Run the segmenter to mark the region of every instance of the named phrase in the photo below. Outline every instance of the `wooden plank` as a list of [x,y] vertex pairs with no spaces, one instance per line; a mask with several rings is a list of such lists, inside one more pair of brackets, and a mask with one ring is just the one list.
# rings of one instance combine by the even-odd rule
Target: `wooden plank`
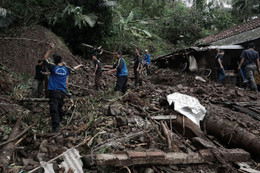
[[156,116],[151,116],[151,119],[158,120],[166,120],[175,119],[178,117],[175,115],[160,115]]

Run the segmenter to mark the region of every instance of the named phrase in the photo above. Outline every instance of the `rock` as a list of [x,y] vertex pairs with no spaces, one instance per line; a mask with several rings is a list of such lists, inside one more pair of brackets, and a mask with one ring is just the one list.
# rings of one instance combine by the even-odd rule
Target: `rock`
[[242,91],[236,90],[236,94],[241,97],[244,97],[244,93]]
[[256,135],[258,135],[260,132],[257,130],[253,130],[252,133]]
[[22,161],[24,166],[32,165],[36,165],[39,163],[30,158],[28,159],[23,158]]
[[178,90],[179,89],[182,89],[184,87],[182,86],[184,85],[181,84],[177,85]]
[[43,140],[41,144],[40,143],[40,147],[39,147],[41,152],[46,153],[48,152],[47,146],[48,144],[48,140]]
[[118,116],[116,118],[116,122],[118,127],[122,126],[126,126],[128,123],[127,118],[126,117]]
[[194,137],[193,139],[192,137],[192,142],[194,146],[198,148],[205,149],[216,148],[216,147],[212,142],[208,141],[205,140],[198,137]]
[[175,171],[178,171],[180,169],[175,165],[169,165],[170,168]]
[[120,115],[121,112],[118,105],[110,105],[108,109],[108,110],[107,114],[110,116],[115,116]]
[[69,144],[68,142],[67,147],[70,148],[74,147],[70,142]]
[[5,135],[3,138],[4,141],[8,140],[9,136],[10,135]]
[[154,170],[150,168],[146,168],[144,172],[145,173],[154,173]]
[[28,165],[27,167],[26,165],[24,169],[26,170],[30,170],[34,169],[34,166],[32,165]]
[[45,154],[43,153],[39,153],[41,152],[37,153],[37,158],[39,162],[44,161],[44,158]]
[[196,94],[204,94],[208,95],[209,94],[206,90],[202,88],[199,88],[193,92]]
[[59,149],[57,148],[59,147],[52,145],[48,147],[50,148],[49,149],[51,153],[57,153],[55,152]]
[[42,113],[43,112],[43,108],[39,107],[35,107],[32,111],[34,113]]
[[146,142],[145,139],[144,135],[143,137],[142,135],[139,139],[142,143]]
[[160,98],[159,101],[160,106],[168,106],[169,104],[166,98]]

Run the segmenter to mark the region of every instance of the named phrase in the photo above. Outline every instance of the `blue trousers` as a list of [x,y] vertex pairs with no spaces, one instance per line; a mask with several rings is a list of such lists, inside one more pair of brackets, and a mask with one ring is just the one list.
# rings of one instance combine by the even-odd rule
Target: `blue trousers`
[[225,75],[225,70],[220,68],[217,68],[217,76],[216,81],[219,83],[225,78],[226,74]]

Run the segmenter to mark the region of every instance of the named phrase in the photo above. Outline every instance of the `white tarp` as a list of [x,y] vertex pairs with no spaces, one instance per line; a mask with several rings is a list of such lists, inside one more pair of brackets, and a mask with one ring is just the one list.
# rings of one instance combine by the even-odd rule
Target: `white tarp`
[[198,99],[194,97],[189,96],[184,94],[178,93],[174,93],[167,96],[167,100],[170,106],[173,102],[174,104],[174,110],[184,115],[192,121],[199,126],[200,126],[200,121],[204,119],[206,112],[206,111],[205,107],[200,104]]

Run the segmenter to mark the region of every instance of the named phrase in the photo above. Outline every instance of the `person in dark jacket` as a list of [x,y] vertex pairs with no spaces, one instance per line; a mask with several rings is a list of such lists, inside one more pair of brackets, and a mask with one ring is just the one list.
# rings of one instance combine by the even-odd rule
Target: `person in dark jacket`
[[216,68],[216,74],[217,74],[216,78],[216,82],[220,83],[225,77],[226,76],[225,71],[223,64],[223,57],[225,53],[224,50],[219,50],[219,51],[216,57],[215,56]]
[[36,97],[41,97],[43,94],[43,85],[45,77],[45,75],[44,75],[46,71],[42,60],[39,60],[37,66],[36,64],[35,71],[36,71],[33,83],[33,96]]
[[92,55],[92,57],[94,64],[94,71],[93,76],[95,76],[95,85],[97,92],[100,88],[100,79],[102,75],[102,66],[101,62],[97,59],[97,53],[94,52]]
[[112,68],[112,70],[106,72],[106,74],[111,74],[116,72],[117,80],[115,89],[117,97],[119,94],[120,90],[123,94],[126,93],[127,89],[128,73],[128,72],[125,60],[124,59],[122,56],[122,52],[120,51],[119,50],[116,54],[116,56],[117,60],[113,66],[111,66],[107,65],[103,67]]
[[250,43],[248,46],[248,49],[244,50],[242,53],[240,57],[241,59],[238,69],[239,71],[241,67],[244,66],[245,72],[250,88],[250,90],[255,91],[257,91],[257,86],[254,78],[254,74],[257,69],[258,69],[258,72],[260,72],[259,55],[259,53],[258,52],[253,49],[255,49],[255,45],[254,43]]
[[134,61],[134,65],[133,67],[135,79],[135,87],[139,86],[138,85],[142,86],[142,80],[140,76],[140,71],[142,60],[142,58],[141,57],[138,49],[135,49],[136,57],[135,55]]

